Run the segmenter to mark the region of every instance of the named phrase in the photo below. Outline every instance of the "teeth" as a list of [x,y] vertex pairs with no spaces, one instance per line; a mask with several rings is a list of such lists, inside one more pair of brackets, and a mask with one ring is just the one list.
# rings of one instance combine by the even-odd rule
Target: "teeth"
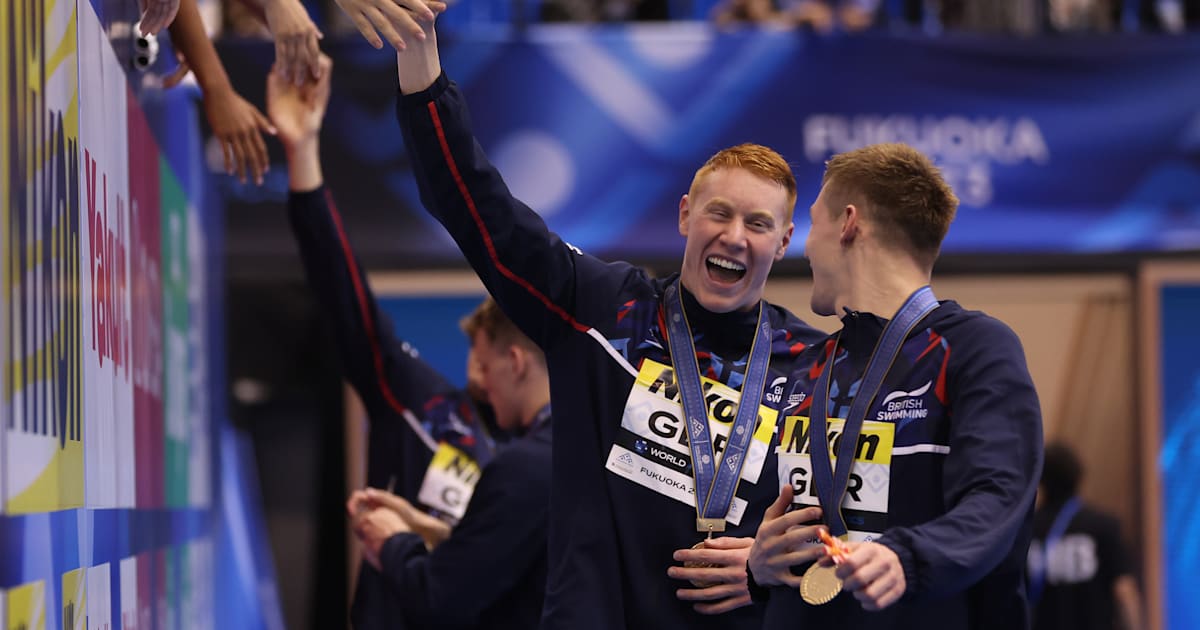
[[745,266],[736,262],[716,256],[710,256],[707,260],[708,263],[733,271],[745,271]]

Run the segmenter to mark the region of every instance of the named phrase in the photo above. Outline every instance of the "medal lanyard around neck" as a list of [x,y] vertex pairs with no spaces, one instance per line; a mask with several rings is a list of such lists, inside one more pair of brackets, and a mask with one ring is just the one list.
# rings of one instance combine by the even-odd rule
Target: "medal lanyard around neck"
[[865,417],[888,371],[909,333],[928,313],[939,306],[930,287],[925,286],[913,293],[886,326],[870,359],[846,418],[836,455],[836,470],[831,469],[827,430],[828,399],[832,372],[837,353],[837,340],[814,388],[808,433],[814,481],[825,522],[833,536],[844,536],[848,531],[840,510],[856,453],[858,440]]
[[730,508],[757,420],[770,360],[771,330],[765,308],[759,303],[759,314],[737,411],[720,464],[716,460],[709,428],[709,416],[691,332],[684,309],[679,283],[675,281],[665,291],[669,348],[685,415],[685,423],[691,452],[697,511],[697,530],[706,532],[723,531],[726,516]]

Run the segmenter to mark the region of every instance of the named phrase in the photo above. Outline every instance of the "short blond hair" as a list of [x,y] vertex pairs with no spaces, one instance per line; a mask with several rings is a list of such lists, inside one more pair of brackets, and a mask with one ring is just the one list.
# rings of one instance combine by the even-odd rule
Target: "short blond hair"
[[907,239],[907,244],[922,261],[932,265],[957,211],[959,201],[939,170],[927,156],[909,145],[883,142],[833,156],[827,163],[823,183],[835,209],[848,203],[861,206],[868,217],[886,227],[894,228]]
[[501,347],[508,347],[514,345],[519,345],[541,357],[542,353],[539,347],[523,333],[501,309],[493,298],[489,296],[482,301],[471,313],[461,319],[459,323],[461,329],[472,341],[479,332],[483,332],[490,342]]
[[787,194],[787,208],[789,213],[794,212],[797,195],[797,186],[791,167],[779,153],[765,146],[751,143],[745,143],[723,149],[712,156],[696,171],[689,189],[689,196],[694,196],[698,187],[706,176],[718,170],[738,168],[762,178],[776,183],[783,187]]

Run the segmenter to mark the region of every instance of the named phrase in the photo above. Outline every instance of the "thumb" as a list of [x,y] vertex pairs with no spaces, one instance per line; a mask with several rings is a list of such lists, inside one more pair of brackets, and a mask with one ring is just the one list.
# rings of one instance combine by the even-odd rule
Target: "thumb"
[[792,502],[794,494],[791,484],[786,484],[781,487],[779,496],[767,509],[764,513],[763,521],[776,519],[782,516]]

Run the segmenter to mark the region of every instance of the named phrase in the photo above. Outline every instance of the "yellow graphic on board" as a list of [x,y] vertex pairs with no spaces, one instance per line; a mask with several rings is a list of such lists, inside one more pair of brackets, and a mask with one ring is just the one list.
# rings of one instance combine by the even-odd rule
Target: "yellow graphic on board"
[[76,4],[65,0],[6,0],[0,19],[0,228],[0,288],[3,306],[0,348],[0,420],[2,424],[0,494],[5,513],[26,513],[80,507],[84,500],[80,317],[80,233],[78,149],[79,118]]

